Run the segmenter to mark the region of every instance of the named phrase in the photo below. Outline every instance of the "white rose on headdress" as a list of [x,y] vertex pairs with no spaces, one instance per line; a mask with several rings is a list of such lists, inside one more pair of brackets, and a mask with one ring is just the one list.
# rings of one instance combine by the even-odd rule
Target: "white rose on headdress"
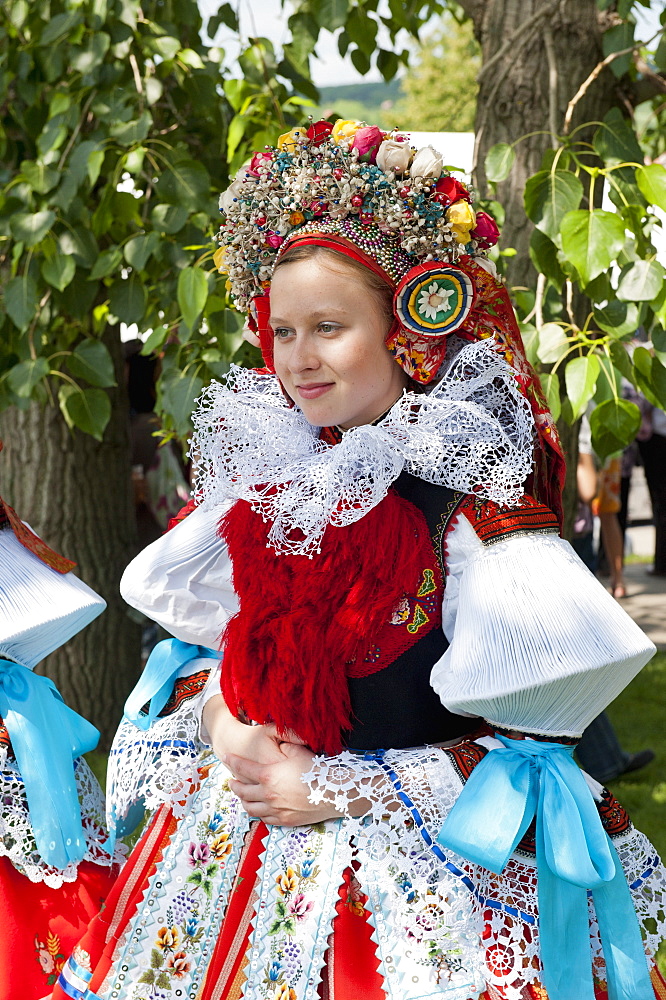
[[443,159],[441,154],[431,146],[426,146],[417,151],[412,162],[410,170],[410,175],[415,178],[438,179],[441,175],[443,171]]
[[399,174],[404,172],[408,169],[413,153],[413,152],[408,142],[401,142],[391,139],[386,139],[379,146],[376,156],[376,165],[385,172],[392,171]]
[[239,199],[242,195],[242,190],[243,182],[238,176],[220,196],[219,201],[219,208],[224,214],[228,214],[229,210],[233,205],[235,200]]

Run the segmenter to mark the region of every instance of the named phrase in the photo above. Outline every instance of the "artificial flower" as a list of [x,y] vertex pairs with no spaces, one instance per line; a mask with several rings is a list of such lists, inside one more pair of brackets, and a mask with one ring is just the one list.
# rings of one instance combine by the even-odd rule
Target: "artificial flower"
[[375,161],[377,152],[384,139],[384,133],[376,126],[365,126],[356,131],[349,148],[358,150],[360,161],[374,163]]
[[241,198],[243,191],[243,180],[238,175],[231,183],[227,189],[220,195],[219,204],[220,210],[226,215],[235,202]]
[[226,262],[227,250],[227,246],[220,246],[213,255],[213,262],[219,274],[228,274],[228,268]]
[[296,226],[301,225],[305,221],[305,217],[303,213],[299,211],[293,211],[289,217],[289,221],[292,226]]
[[268,168],[273,159],[273,154],[259,151],[254,153],[246,172],[255,177],[260,175],[259,168],[263,166]]
[[381,144],[377,152],[376,159],[376,165],[385,172],[392,171],[397,174],[404,173],[408,168],[413,155],[413,151],[408,142],[391,139],[385,139]]
[[177,953],[176,953],[167,960],[166,966],[171,972],[175,979],[181,979],[190,971],[191,965],[187,960],[187,954],[182,951]]
[[222,833],[214,838],[210,846],[211,852],[216,859],[220,860],[227,856],[231,851],[233,846],[229,838],[229,834]]
[[447,221],[451,226],[454,237],[458,243],[465,244],[470,240],[470,232],[474,227],[476,223],[476,216],[474,211],[470,204],[466,201],[461,200],[453,204],[447,209],[446,216]]
[[333,140],[338,144],[342,141],[352,139],[356,132],[363,127],[363,123],[356,120],[344,120],[340,119],[333,125],[331,135]]
[[298,922],[305,920],[307,916],[314,908],[314,902],[311,900],[307,902],[304,893],[297,893],[289,903],[287,909],[289,915],[293,917]]
[[488,214],[480,210],[476,215],[476,224],[470,234],[477,243],[480,249],[488,249],[496,244],[500,235],[498,227],[493,218]]
[[289,984],[282,982],[284,983],[279,984],[274,995],[274,1000],[297,1000],[297,995],[295,990],[287,985]]
[[271,248],[276,249],[280,247],[284,241],[284,237],[276,232],[272,231],[266,235],[266,242]]
[[312,146],[317,146],[326,140],[331,133],[333,128],[333,124],[325,120],[321,120],[314,123],[308,128],[306,134]]
[[280,136],[277,141],[277,148],[282,151],[293,152],[297,149],[299,144],[304,142],[307,138],[307,134],[305,129],[300,127],[296,127]]
[[466,187],[458,180],[452,176],[448,175],[440,178],[435,185],[435,192],[434,199],[441,204],[449,205],[461,200],[470,200],[470,194]]
[[411,176],[415,178],[436,179],[440,178],[443,170],[443,159],[441,154],[431,146],[427,146],[418,150],[414,156],[410,169]]

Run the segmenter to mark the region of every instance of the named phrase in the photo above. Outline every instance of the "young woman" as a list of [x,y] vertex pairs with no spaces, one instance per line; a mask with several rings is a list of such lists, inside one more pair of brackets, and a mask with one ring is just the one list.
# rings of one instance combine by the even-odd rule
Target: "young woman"
[[[466,188],[443,171],[440,155],[351,121],[296,130],[253,158],[222,198],[224,250],[215,256],[260,339],[267,368],[256,372],[233,368],[225,384],[208,387],[195,414],[198,479],[189,515],[130,564],[122,585],[125,597],[186,644],[222,649],[204,697],[203,734],[213,745],[189,791],[159,808],[101,913],[75,951],[53,995],[107,998],[191,997],[206,1000],[420,1000],[425,997],[584,1000],[605,997],[643,1000],[666,993],[651,956],[662,935],[664,877],[658,857],[610,794],[578,770],[570,756],[582,731],[650,657],[654,648],[557,535],[562,463],[554,427],[524,354],[506,292],[482,253],[497,237],[491,219],[474,214]],[[157,715],[189,654],[182,647],[172,663],[158,663],[142,688],[146,717]]]

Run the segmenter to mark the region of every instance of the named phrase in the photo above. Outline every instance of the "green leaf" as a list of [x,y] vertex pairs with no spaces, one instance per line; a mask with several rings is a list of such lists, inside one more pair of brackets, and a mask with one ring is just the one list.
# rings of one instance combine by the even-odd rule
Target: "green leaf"
[[124,249],[124,255],[126,260],[129,265],[138,270],[142,270],[145,266],[149,258],[159,246],[161,241],[158,233],[154,232],[142,234],[133,238],[126,243]]
[[61,292],[70,283],[74,276],[76,269],[76,265],[73,257],[66,257],[56,253],[55,255],[44,260],[41,265],[41,273],[47,283]]
[[662,265],[655,260],[637,260],[623,272],[618,285],[617,294],[618,299],[629,302],[644,301],[650,301],[656,297],[661,290],[664,277],[666,273]]
[[44,210],[34,213],[17,213],[12,216],[10,223],[11,232],[15,239],[23,242],[26,246],[31,247],[40,242],[50,229],[56,217],[54,211]]
[[120,248],[115,246],[101,252],[94,265],[90,274],[90,279],[98,279],[114,274],[118,271],[122,261],[122,252]]
[[396,54],[390,50],[382,49],[377,52],[376,61],[377,67],[382,74],[384,80],[388,82],[394,78],[399,68],[399,60]]
[[177,293],[178,303],[184,320],[191,331],[194,327],[197,319],[203,311],[208,293],[208,282],[206,274],[201,268],[193,267],[186,267],[181,270],[178,278]]
[[96,388],[81,389],[70,385],[61,386],[58,394],[60,408],[67,423],[70,428],[77,427],[97,440],[102,441],[104,432],[111,415],[111,404],[108,396],[102,389]]
[[75,378],[81,378],[94,386],[102,388],[116,385],[114,368],[112,358],[106,346],[102,342],[91,339],[86,339],[76,346],[68,361],[68,366],[71,373]]
[[592,446],[602,462],[611,455],[624,449],[635,437],[641,422],[641,412],[635,404],[623,399],[614,399],[603,402],[593,410],[590,416],[590,424],[592,435]]
[[160,197],[166,202],[192,211],[205,208],[210,192],[211,184],[209,174],[203,165],[191,160],[182,160],[166,169],[159,179],[156,189]]
[[369,57],[359,48],[355,48],[351,53],[350,57],[353,65],[359,74],[364,75],[369,72],[371,65]]
[[[634,42],[635,23],[628,20],[623,21],[608,28],[602,33],[602,48],[605,56],[628,49]],[[618,79],[625,75],[629,70],[632,64],[632,52],[627,52],[610,62],[610,69]]]
[[625,346],[618,341],[610,341],[608,346],[611,359],[613,365],[622,376],[631,382],[635,382],[635,378],[633,366],[628,352]]
[[498,183],[503,181],[508,177],[516,158],[514,147],[506,143],[496,143],[487,153],[484,166],[487,180],[492,183]]
[[38,306],[37,289],[36,283],[30,276],[20,275],[7,282],[4,289],[4,305],[7,313],[15,324],[21,330],[26,328],[34,316]]
[[563,216],[560,227],[562,252],[574,266],[580,276],[583,285],[587,285],[595,277],[607,269],[623,247],[625,239],[624,225],[621,219],[613,213],[597,209],[589,211],[581,210],[572,211]]
[[557,362],[567,349],[569,344],[566,334],[560,325],[556,323],[545,323],[538,331],[539,340],[537,354],[540,361],[545,364],[551,364]]
[[613,107],[605,116],[602,124],[595,134],[593,141],[594,149],[602,160],[607,164],[620,163],[631,163],[642,164],[644,157],[634,130],[628,123],[619,108]]
[[536,270],[542,273],[560,292],[565,280],[565,275],[559,263],[557,246],[543,233],[535,228],[531,234],[529,253]]
[[47,360],[42,356],[35,359],[31,359],[21,362],[10,369],[7,379],[8,385],[15,394],[22,398],[29,398],[38,383],[49,374],[50,368]]
[[541,373],[539,377],[549,408],[554,420],[558,420],[561,414],[560,383],[558,373]]
[[138,119],[134,121],[116,123],[112,125],[109,130],[110,135],[114,137],[121,146],[130,146],[144,141],[147,137],[151,129],[153,120],[152,116],[148,110],[144,110]]
[[639,325],[639,309],[634,303],[627,303],[612,299],[605,306],[594,307],[594,319],[599,328],[613,337],[620,338],[635,333]]
[[203,389],[203,381],[196,373],[188,372],[180,372],[172,369],[162,375],[159,385],[159,391],[162,407],[173,419],[177,436],[185,438],[193,431],[190,418],[194,408],[194,404]]
[[153,948],[151,951],[151,969],[158,970],[161,966],[163,962],[163,956],[161,952],[157,949]]
[[648,351],[640,347],[634,351],[633,357],[637,383],[638,387],[651,404],[661,409],[666,409],[666,368],[657,357],[653,357]]
[[59,171],[42,163],[29,160],[24,160],[21,164],[20,170],[30,186],[34,191],[40,194],[44,194],[53,189],[59,182],[61,175]]
[[83,227],[77,227],[73,230],[66,230],[57,238],[61,252],[66,255],[73,255],[75,262],[83,267],[93,267],[99,256],[99,248],[94,236],[90,230]]
[[152,40],[152,46],[157,53],[165,60],[173,59],[180,49],[181,45],[179,39],[172,36],[165,35]]
[[571,359],[567,364],[565,370],[565,383],[567,394],[572,410],[574,419],[576,419],[584,412],[588,402],[593,396],[599,374],[600,367],[598,358],[593,354]]
[[656,205],[666,212],[666,168],[658,164],[654,163],[646,166],[642,166],[636,170],[636,179],[641,192],[649,203]]
[[540,230],[554,242],[558,244],[561,219],[569,212],[578,208],[583,194],[583,186],[579,179],[572,173],[566,170],[543,170],[529,178],[525,186],[524,199],[525,208],[528,216]]
[[187,209],[179,205],[161,204],[156,205],[151,214],[151,220],[154,228],[168,235],[174,234],[180,231],[186,223],[188,215]]
[[169,329],[168,325],[158,325],[150,334],[144,343],[140,353],[145,356],[149,355],[160,348],[168,335]]
[[344,26],[346,21],[349,9],[349,0],[319,0],[313,6],[313,12],[317,22],[320,27],[330,31],[334,31]]
[[75,27],[82,22],[81,15],[74,11],[58,14],[49,18],[39,40],[39,46],[48,46],[70,34]]
[[142,320],[146,309],[147,299],[146,291],[135,271],[131,273],[128,278],[116,280],[111,287],[109,294],[109,306],[112,313],[121,321],[129,325]]

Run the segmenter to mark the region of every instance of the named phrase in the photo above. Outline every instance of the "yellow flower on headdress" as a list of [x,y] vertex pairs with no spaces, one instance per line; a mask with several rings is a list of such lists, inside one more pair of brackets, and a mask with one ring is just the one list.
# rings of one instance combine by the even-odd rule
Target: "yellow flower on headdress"
[[221,274],[227,274],[228,270],[226,262],[227,248],[226,246],[220,246],[213,255],[213,261],[217,271]]
[[359,129],[363,126],[362,122],[355,120],[345,120],[339,119],[333,126],[331,135],[334,141],[338,143],[342,140],[347,140],[352,138]]
[[451,205],[447,210],[446,215],[447,222],[451,225],[454,237],[458,243],[466,244],[469,240],[469,232],[476,226],[476,216],[474,210],[470,204],[464,200],[460,200]]
[[288,132],[280,136],[277,141],[277,146],[279,150],[283,150],[287,152],[295,152],[299,143],[306,141],[307,137],[305,128],[295,127]]
[[289,223],[293,226],[297,226],[302,224],[305,220],[304,214],[300,211],[297,210],[292,212],[289,216]]

